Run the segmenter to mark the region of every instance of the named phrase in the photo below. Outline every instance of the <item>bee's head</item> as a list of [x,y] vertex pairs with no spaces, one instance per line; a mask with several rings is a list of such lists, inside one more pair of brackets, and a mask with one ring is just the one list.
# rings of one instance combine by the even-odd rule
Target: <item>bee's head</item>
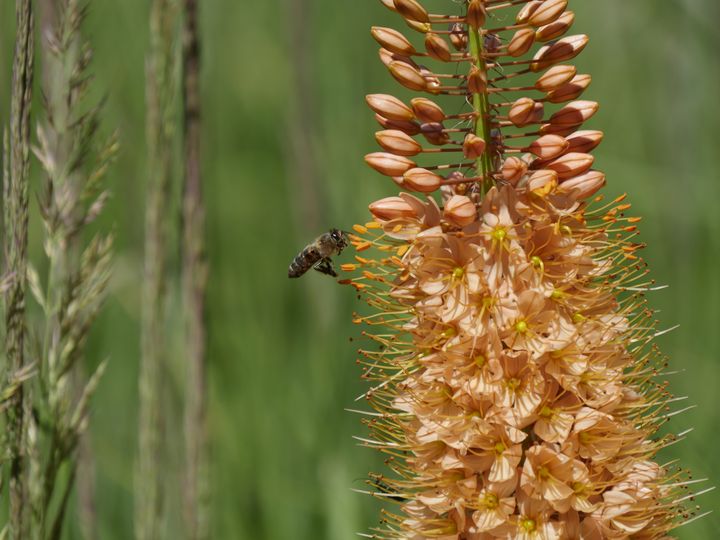
[[338,247],[343,248],[347,246],[347,239],[346,234],[342,231],[338,229],[332,229],[329,231],[331,237]]

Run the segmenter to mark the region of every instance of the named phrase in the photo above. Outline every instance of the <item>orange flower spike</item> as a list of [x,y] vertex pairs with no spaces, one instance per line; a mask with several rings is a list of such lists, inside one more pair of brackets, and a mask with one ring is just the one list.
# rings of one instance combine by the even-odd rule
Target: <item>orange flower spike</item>
[[366,155],[366,163],[402,190],[368,205],[373,221],[355,227],[349,239],[359,254],[340,270],[364,273],[348,283],[361,293],[373,312],[353,319],[368,329],[361,334],[372,344],[361,351],[364,377],[371,385],[364,397],[374,411],[366,444],[388,454],[395,475],[370,475],[372,490],[400,503],[398,512],[387,513],[374,538],[637,538],[662,540],[692,515],[684,506],[691,485],[685,476],[657,464],[655,455],[672,440],[656,434],[662,416],[674,402],[664,383],[653,383],[650,374],[663,374],[667,363],[652,344],[657,322],[641,295],[652,283],[638,252],[645,245],[635,241],[638,217],[624,215],[630,208],[625,195],[603,203],[604,173],[598,170],[592,153],[603,140],[603,132],[588,128],[600,105],[580,96],[590,91],[591,75],[579,74],[572,62],[590,40],[585,34],[566,35],[575,20],[571,0],[534,0],[519,2],[468,0],[447,3],[448,13],[429,13],[421,0],[380,0],[417,34],[406,36],[392,28],[374,27],[371,33],[381,46],[380,59],[403,88],[420,93],[404,102],[388,94],[371,94],[365,98],[382,130],[375,134],[380,151]]

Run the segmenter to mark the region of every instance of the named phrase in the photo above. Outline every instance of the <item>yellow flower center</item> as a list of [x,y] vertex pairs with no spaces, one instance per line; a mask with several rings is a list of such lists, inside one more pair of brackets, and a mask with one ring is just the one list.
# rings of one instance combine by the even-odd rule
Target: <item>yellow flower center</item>
[[584,483],[579,482],[575,482],[572,487],[574,492],[576,495],[580,495],[584,493],[586,487]]
[[533,256],[531,259],[531,264],[536,268],[540,268],[543,266],[543,262],[541,258],[538,256]]
[[452,275],[453,279],[457,280],[461,279],[464,275],[465,271],[462,267],[456,267],[453,271]]
[[502,442],[497,442],[499,443],[496,443],[494,448],[496,453],[499,455],[503,453],[507,448]]
[[528,329],[528,325],[526,321],[524,320],[520,320],[515,324],[515,328],[518,333],[524,334]]
[[488,509],[488,510],[492,510],[496,509],[499,505],[499,500],[498,496],[493,493],[486,493],[480,503]]
[[446,339],[449,339],[457,335],[457,332],[455,328],[451,327],[443,331],[441,335]]
[[551,418],[553,415],[553,410],[547,406],[543,406],[540,412],[540,416],[547,419]]
[[486,362],[486,358],[482,355],[476,355],[474,359],[475,364],[479,367],[483,367],[484,366]]
[[523,518],[520,522],[520,528],[525,532],[529,532],[527,533],[533,532],[536,530],[537,526],[535,520],[534,520],[530,518]]
[[508,388],[512,391],[516,391],[521,385],[522,384],[521,380],[520,380],[516,378],[512,378],[507,380],[506,384]]
[[578,438],[581,444],[588,444],[590,441],[590,435],[586,432],[583,432],[579,433]]
[[547,480],[550,476],[550,472],[548,468],[544,466],[541,466],[538,470],[538,477],[543,480]]
[[585,321],[586,319],[587,318],[580,313],[575,313],[573,316],[573,322],[576,324],[578,324]]
[[558,300],[562,299],[565,295],[565,293],[559,289],[555,289],[551,294],[551,298],[554,300]]
[[504,227],[500,226],[497,226],[493,231],[491,234],[492,238],[497,241],[500,242],[504,241],[507,236],[507,231]]

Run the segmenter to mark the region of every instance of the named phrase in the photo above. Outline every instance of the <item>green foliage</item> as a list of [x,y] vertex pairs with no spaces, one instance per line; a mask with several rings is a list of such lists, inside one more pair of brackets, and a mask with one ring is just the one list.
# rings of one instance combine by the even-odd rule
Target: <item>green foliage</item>
[[[351,492],[374,467],[375,453],[356,447],[351,435],[363,435],[358,417],[342,409],[361,406],[353,401],[363,390],[349,337],[358,333],[349,316],[359,305],[349,290],[316,273],[290,283],[285,270],[295,252],[320,231],[367,221],[366,206],[372,199],[393,194],[394,186],[364,166],[362,156],[375,148],[372,134],[377,128],[363,100],[365,94],[395,88],[378,59],[368,27],[396,20],[375,1],[306,0],[301,18],[290,16],[289,1],[224,1],[202,3],[203,58],[204,150],[210,264],[209,299],[210,424],[212,450],[213,538],[284,539],[346,539],[375,523],[375,500]],[[574,3],[576,31],[589,34],[592,41],[579,60],[579,69],[594,74],[587,96],[602,103],[589,128],[605,130],[606,140],[596,153],[599,168],[607,172],[610,196],[627,191],[641,223],[644,253],[658,282],[671,287],[650,297],[664,325],[681,327],[659,340],[677,372],[670,388],[698,407],[674,419],[674,432],[695,428],[686,441],[670,448],[665,455],[716,483],[720,473],[715,444],[720,445],[720,394],[717,390],[720,325],[720,223],[716,206],[720,198],[715,149],[720,120],[716,105],[720,76],[717,54],[720,38],[711,22],[720,19],[720,6],[713,0],[677,2],[608,0]],[[148,2],[138,0],[92,3],[86,34],[95,49],[96,87],[108,91],[104,125],[120,127],[122,150],[106,181],[114,192],[100,220],[103,226],[116,222],[116,265],[112,294],[90,337],[88,359],[112,358],[93,399],[91,429],[97,464],[99,537],[108,540],[132,538],[133,460],[136,454],[137,390],[145,183],[144,65],[148,42]],[[290,25],[303,25],[307,50],[302,67],[312,98],[312,123],[292,132],[287,128],[298,112],[297,54],[291,54]],[[0,123],[6,123],[13,20],[11,2],[0,3]],[[318,207],[312,221],[303,218],[307,201],[301,192],[290,133],[299,136],[313,161]],[[677,532],[684,540],[715,538],[720,522],[714,514]],[[167,423],[178,423],[183,367],[173,364]],[[720,493],[712,492],[699,501],[706,510],[720,506]],[[31,254],[40,252],[38,231],[31,228]],[[173,515],[167,537],[173,539],[182,520]],[[79,529],[69,520],[66,538],[81,538]],[[176,336],[175,353],[182,344],[182,336]]]

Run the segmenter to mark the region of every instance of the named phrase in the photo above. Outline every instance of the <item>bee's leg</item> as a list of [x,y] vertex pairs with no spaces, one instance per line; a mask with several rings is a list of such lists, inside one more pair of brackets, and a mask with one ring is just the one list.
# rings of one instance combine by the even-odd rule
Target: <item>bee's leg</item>
[[314,267],[314,269],[321,273],[332,276],[333,277],[337,277],[337,272],[336,274],[331,258],[325,257],[318,262]]

